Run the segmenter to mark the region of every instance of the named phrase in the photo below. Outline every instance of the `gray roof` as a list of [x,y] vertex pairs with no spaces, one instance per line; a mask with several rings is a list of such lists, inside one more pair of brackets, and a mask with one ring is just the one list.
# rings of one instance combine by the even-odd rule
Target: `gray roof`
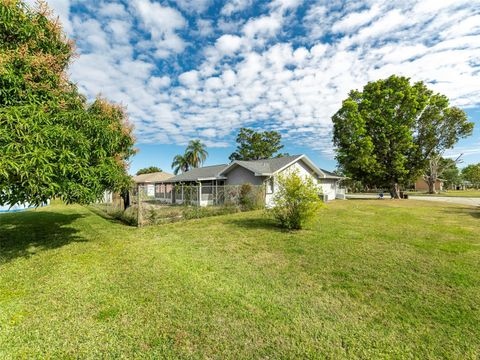
[[[298,159],[306,160],[308,162],[316,169],[315,165],[303,155],[294,155],[290,156],[259,160],[241,161],[235,161],[229,165],[225,164],[201,167],[202,168],[196,168],[163,181],[168,183],[173,182],[183,182],[204,180],[211,179],[224,179],[226,174],[228,174],[228,170],[236,165],[241,166],[251,171],[258,176],[267,176],[275,173]],[[339,178],[339,176],[331,172],[319,168],[328,178]],[[316,171],[318,174],[318,169]]]
[[267,159],[260,160],[240,161],[235,161],[235,163],[257,174],[272,174],[286,166],[302,156],[303,155],[292,155],[294,156],[289,156]]
[[319,169],[327,176],[325,177],[334,177],[341,178],[343,177],[333,172],[328,171],[323,169]]
[[205,167],[195,168],[189,171],[175,176],[167,180],[167,182],[175,182],[196,181],[200,179],[218,178],[220,173],[228,166],[225,164],[220,165],[206,166]]

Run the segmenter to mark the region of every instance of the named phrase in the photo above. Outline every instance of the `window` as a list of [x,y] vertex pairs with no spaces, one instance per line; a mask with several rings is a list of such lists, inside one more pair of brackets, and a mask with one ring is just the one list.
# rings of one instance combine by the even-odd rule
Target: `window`
[[275,179],[271,178],[267,180],[266,187],[266,193],[268,194],[272,194],[274,191],[274,180]]

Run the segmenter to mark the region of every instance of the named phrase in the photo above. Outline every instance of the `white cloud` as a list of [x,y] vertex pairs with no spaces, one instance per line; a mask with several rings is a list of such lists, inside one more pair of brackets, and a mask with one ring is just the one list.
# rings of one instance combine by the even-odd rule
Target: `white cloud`
[[186,21],[182,15],[178,10],[160,4],[149,0],[132,0],[134,10],[136,11],[144,27],[150,34],[152,38],[152,44],[156,49],[155,55],[163,59],[172,53],[179,53],[183,51],[185,47],[185,43],[181,37],[176,34],[176,30],[183,29],[186,25]]
[[[193,137],[200,138],[209,146],[227,146],[232,140],[232,136],[241,125],[280,130],[289,143],[309,147],[329,156],[333,154],[331,140],[331,118],[351,89],[361,89],[365,83],[394,74],[409,76],[414,81],[425,80],[431,88],[448,96],[453,104],[465,107],[480,105],[480,30],[478,26],[480,11],[471,2],[449,1],[431,3],[437,10],[429,12],[423,1],[412,0],[407,3],[393,3],[386,0],[371,4],[348,2],[339,7],[337,2],[307,1],[307,14],[302,19],[295,19],[292,14],[300,1],[271,1],[256,18],[240,18],[239,12],[251,6],[251,1],[231,1],[223,7],[221,17],[213,20],[201,15],[190,19],[193,29],[188,29],[186,20],[178,10],[151,0],[134,0],[126,8],[114,2],[89,3],[94,14],[97,5],[102,17],[88,19],[70,14],[69,19],[82,56],[72,64],[71,71],[81,90],[91,97],[100,92],[110,99],[127,105],[139,141],[184,144]],[[187,44],[181,37],[186,31],[201,40],[197,53],[186,53],[184,61],[175,61],[172,55],[181,53]],[[306,36],[288,38],[289,25],[305,24]],[[144,29],[151,38],[145,40],[142,35]],[[191,48],[197,46],[193,37]],[[152,54],[165,59],[153,59]],[[142,29],[135,27],[140,22]]]
[[281,26],[281,22],[278,17],[271,15],[273,16],[264,16],[257,18],[251,20],[246,23],[243,29],[245,35],[250,38],[254,38],[258,36],[274,36]]
[[225,4],[221,10],[221,14],[226,16],[230,16],[234,13],[244,10],[252,4],[252,0],[230,0]]
[[242,43],[242,39],[238,36],[227,34],[226,34],[217,39],[216,44],[216,48],[223,54],[227,55],[231,55],[233,54],[239,50]]
[[332,32],[347,32],[355,30],[364,25],[368,23],[375,17],[380,13],[380,7],[375,4],[369,9],[364,11],[351,13],[339,21],[335,23],[332,27]]
[[199,80],[198,71],[194,70],[190,70],[192,71],[185,72],[179,75],[179,81],[184,85],[188,87],[193,87],[197,86]]
[[206,11],[211,5],[213,1],[214,0],[176,0],[176,4],[183,10],[190,13],[192,12],[197,13],[201,13]]
[[205,37],[211,35],[214,31],[213,24],[212,26],[212,21],[206,19],[202,19],[200,18],[196,20],[196,24],[198,29],[198,32],[200,36]]
[[98,13],[102,16],[105,17],[120,18],[124,18],[128,17],[128,14],[123,4],[117,3],[102,3],[100,6]]

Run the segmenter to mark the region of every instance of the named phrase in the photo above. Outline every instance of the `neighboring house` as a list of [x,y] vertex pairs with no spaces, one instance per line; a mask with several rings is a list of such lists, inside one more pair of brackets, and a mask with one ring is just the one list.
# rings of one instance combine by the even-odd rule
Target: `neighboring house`
[[133,177],[134,182],[138,185],[142,185],[146,192],[147,196],[155,196],[155,184],[159,183],[170,178],[174,177],[174,175],[169,173],[163,172],[153,172],[155,173],[150,173],[138,175]]
[[[424,180],[423,176],[420,176],[416,181],[414,187],[416,191],[429,191],[429,187],[427,182]],[[437,179],[435,183],[435,190],[438,191],[443,191],[444,189],[444,180],[442,179]]]
[[196,194],[201,206],[214,204],[215,195],[218,188],[233,185],[251,184],[265,186],[265,203],[267,207],[273,205],[273,197],[278,187],[276,183],[276,177],[280,174],[296,170],[302,176],[313,178],[321,186],[323,195],[325,200],[332,200],[343,193],[338,184],[342,178],[335,174],[319,168],[305,155],[296,155],[262,160],[242,161],[235,161],[228,165],[226,164],[195,168],[189,171],[167,179],[156,185],[160,186],[159,193],[155,197],[174,203],[181,203],[182,196],[174,191],[170,193],[166,187],[177,184],[198,186],[200,192]]

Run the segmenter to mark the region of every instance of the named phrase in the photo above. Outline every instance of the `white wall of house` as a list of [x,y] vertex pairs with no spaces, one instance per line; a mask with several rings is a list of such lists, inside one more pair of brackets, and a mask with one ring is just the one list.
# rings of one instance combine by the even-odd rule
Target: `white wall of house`
[[334,200],[336,197],[336,180],[332,179],[319,179],[319,183],[322,189],[322,191],[327,201]]
[[[297,171],[300,176],[304,178],[311,178],[318,183],[320,187],[322,192],[326,197],[327,202],[336,198],[336,191],[337,185],[335,179],[318,178],[317,174],[306,164],[301,160],[299,160],[282,171],[278,174],[287,174],[290,172]],[[274,204],[274,201],[273,201],[275,194],[278,189],[278,185],[275,178],[273,192],[268,191],[269,187],[267,185],[266,202],[266,206],[271,208]]]

